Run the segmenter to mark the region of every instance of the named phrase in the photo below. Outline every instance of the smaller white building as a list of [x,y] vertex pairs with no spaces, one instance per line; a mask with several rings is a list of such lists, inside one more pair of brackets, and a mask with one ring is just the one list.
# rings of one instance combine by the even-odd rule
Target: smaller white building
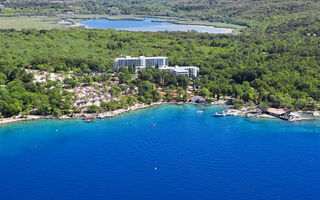
[[182,75],[187,75],[189,77],[197,77],[199,73],[199,68],[194,66],[186,66],[178,67],[180,66],[176,66],[174,67],[161,67],[158,69],[163,70],[164,70],[172,72],[175,76]]

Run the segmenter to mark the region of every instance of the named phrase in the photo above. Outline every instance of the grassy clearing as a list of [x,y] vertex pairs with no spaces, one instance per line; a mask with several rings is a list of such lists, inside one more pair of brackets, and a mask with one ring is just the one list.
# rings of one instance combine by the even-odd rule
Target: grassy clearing
[[182,20],[178,21],[177,21],[174,23],[180,24],[197,25],[213,26],[223,28],[227,28],[240,29],[244,27],[242,26],[237,25],[233,24],[230,24],[218,22],[199,21]]
[[234,34],[238,34],[242,28],[245,28],[242,26],[237,25],[233,24],[230,24],[218,22],[200,21],[195,21],[179,19],[167,19],[169,20],[165,20],[165,21],[177,24],[192,25],[199,25],[208,26],[212,26],[220,28],[229,28],[234,29],[232,33]]
[[22,16],[20,17],[0,17],[0,29],[10,29],[12,28],[17,30],[26,29],[39,29],[37,30],[44,29],[64,29],[68,28],[66,26],[57,24],[60,18],[56,17],[28,17]]

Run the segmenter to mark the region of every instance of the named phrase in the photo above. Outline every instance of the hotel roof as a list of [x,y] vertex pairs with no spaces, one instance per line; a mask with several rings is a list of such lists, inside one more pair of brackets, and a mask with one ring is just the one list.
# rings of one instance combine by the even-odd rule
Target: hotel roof
[[161,59],[168,58],[163,56],[155,57],[149,57],[141,56],[137,57],[125,56],[126,57],[115,58],[115,60],[119,60],[132,59],[159,59],[159,58]]

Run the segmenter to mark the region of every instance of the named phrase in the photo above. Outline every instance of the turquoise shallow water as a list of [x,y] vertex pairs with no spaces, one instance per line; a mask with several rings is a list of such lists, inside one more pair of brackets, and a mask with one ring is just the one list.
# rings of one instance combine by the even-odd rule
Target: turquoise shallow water
[[277,120],[249,119],[239,117],[213,118],[212,114],[224,108],[220,107],[204,107],[188,105],[180,106],[170,105],[129,113],[113,119],[98,120],[92,123],[87,123],[81,120],[63,121],[54,120],[25,122],[1,126],[0,131],[0,200],[25,199],[132,199],[312,199],[320,199],[320,128],[320,121],[289,123]]

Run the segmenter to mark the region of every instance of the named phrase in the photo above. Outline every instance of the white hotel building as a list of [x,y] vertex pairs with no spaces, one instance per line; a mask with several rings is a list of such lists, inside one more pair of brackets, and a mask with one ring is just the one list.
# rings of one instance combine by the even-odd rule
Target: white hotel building
[[135,66],[137,71],[145,68],[148,67],[154,67],[158,66],[160,70],[164,70],[172,72],[175,76],[180,75],[186,75],[189,77],[197,77],[199,73],[199,68],[194,66],[184,66],[178,67],[180,66],[173,66],[175,67],[168,66],[168,58],[166,57],[146,57],[142,56],[138,57],[133,57],[127,56],[123,58],[116,58],[115,61],[114,65],[117,69],[118,68],[122,66],[128,67],[131,66]]
[[116,58],[114,64],[116,68],[118,68],[122,66],[129,67],[130,65],[135,66],[137,70],[140,69],[146,68],[148,66],[154,67],[158,66],[159,68],[164,66],[168,66],[168,58],[166,57],[146,57],[144,56],[136,57],[127,56],[123,58]]

